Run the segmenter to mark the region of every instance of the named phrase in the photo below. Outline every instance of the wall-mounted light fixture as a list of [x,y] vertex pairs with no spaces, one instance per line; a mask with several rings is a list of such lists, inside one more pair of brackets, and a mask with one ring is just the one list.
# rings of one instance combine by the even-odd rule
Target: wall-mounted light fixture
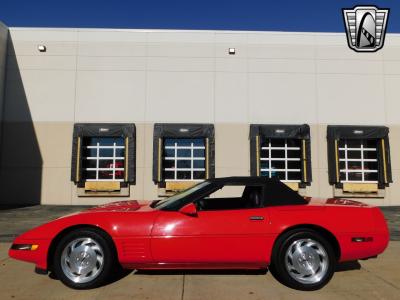
[[229,48],[228,51],[229,55],[235,55],[236,53],[236,49],[234,48]]
[[46,52],[46,46],[44,45],[38,45],[37,48],[39,52]]

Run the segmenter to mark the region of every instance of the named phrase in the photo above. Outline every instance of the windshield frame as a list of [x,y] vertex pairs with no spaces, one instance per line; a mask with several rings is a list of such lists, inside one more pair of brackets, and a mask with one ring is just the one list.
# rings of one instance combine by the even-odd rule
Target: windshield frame
[[188,203],[192,202],[200,196],[206,192],[206,193],[210,190],[213,185],[211,182],[206,180],[199,183],[174,195],[159,201],[153,206],[154,209],[163,210],[174,211],[178,210],[182,207]]

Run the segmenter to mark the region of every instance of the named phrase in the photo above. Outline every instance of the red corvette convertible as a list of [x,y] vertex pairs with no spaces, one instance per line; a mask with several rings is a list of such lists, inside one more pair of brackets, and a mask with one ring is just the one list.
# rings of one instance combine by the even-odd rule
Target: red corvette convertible
[[279,181],[260,177],[231,177],[206,180],[183,192],[162,200],[156,200],[144,206],[136,201],[116,202],[92,208],[79,213],[59,218],[29,231],[16,238],[8,254],[13,258],[34,263],[37,269],[43,272],[51,271],[67,286],[79,289],[92,288],[104,284],[112,273],[121,266],[128,269],[227,269],[258,269],[269,268],[278,279],[289,287],[302,290],[315,290],[325,285],[333,275],[336,263],[374,257],[383,252],[388,244],[389,237],[387,225],[379,209],[356,201],[335,199],[322,200],[302,197]]

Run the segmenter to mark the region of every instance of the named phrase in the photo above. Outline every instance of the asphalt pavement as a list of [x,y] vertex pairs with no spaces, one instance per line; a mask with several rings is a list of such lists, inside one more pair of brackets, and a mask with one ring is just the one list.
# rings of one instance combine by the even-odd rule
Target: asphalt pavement
[[8,258],[7,251],[10,245],[9,243],[0,243],[0,299],[75,299],[103,299],[162,300],[166,299],[187,300],[217,300],[294,299],[298,300],[305,299],[309,300],[316,299],[320,300],[331,299],[400,299],[400,265],[398,261],[400,250],[400,242],[391,242],[387,250],[379,258],[341,265],[328,285],[321,290],[310,292],[304,292],[291,289],[279,283],[269,272],[239,271],[148,271],[130,272],[124,277],[110,284],[97,289],[78,291],[65,287],[60,281],[53,279],[48,275],[41,275],[35,274],[33,265]]

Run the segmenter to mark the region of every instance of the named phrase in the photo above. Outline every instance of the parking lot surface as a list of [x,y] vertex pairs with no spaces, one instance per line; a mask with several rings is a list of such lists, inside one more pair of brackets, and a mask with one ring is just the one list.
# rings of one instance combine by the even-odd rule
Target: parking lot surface
[[269,272],[235,271],[150,271],[130,272],[124,277],[106,286],[92,290],[77,291],[65,287],[60,281],[53,279],[47,275],[39,275],[34,273],[32,264],[25,263],[9,259],[7,253],[10,243],[0,243],[0,299],[98,299],[154,299],[161,300],[165,299],[192,300],[216,299],[220,300],[245,299],[369,299],[400,299],[400,266],[398,259],[400,252],[400,242],[391,242],[386,252],[377,258],[341,266],[329,284],[319,291],[303,292],[290,289],[277,282]]
[[10,207],[0,206],[0,242],[11,242],[18,235],[32,228],[61,216],[83,210],[89,206],[82,206],[40,205],[35,206],[19,207]]

